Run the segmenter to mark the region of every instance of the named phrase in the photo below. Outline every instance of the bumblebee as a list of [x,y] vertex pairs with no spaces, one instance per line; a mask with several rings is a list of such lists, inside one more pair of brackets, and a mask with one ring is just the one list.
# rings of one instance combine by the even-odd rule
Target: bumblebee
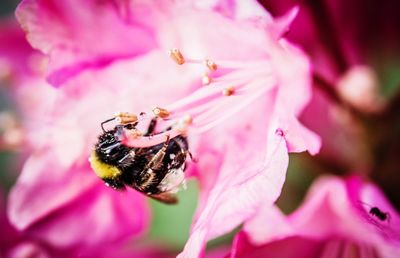
[[[102,179],[108,187],[118,190],[123,190],[128,186],[152,198],[165,203],[170,204],[176,203],[177,199],[175,194],[180,186],[184,181],[184,171],[186,167],[186,158],[189,153],[187,139],[181,135],[171,138],[167,137],[165,142],[154,146],[143,148],[130,147],[123,144],[121,135],[126,131],[135,132],[138,121],[134,119],[128,123],[117,124],[112,130],[105,130],[103,125],[116,119],[112,118],[101,123],[101,127],[103,132],[98,138],[89,160],[92,168],[98,177]],[[147,132],[143,135],[147,136],[154,135],[157,119],[153,118],[150,123]]]

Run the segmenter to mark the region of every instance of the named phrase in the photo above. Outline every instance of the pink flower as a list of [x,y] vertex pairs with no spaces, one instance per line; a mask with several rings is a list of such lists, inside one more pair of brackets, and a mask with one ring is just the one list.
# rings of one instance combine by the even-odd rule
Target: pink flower
[[[172,130],[150,137],[128,138],[126,143],[135,146],[150,146],[165,141],[167,134],[171,136],[187,132],[192,152],[198,161],[192,168],[201,181],[202,190],[200,204],[193,225],[191,236],[181,256],[194,257],[201,253],[207,240],[228,232],[254,215],[266,201],[271,204],[278,198],[285,178],[289,152],[309,151],[312,155],[319,151],[320,139],[300,123],[298,117],[311,97],[310,66],[307,58],[302,51],[282,38],[297,10],[275,20],[255,3],[249,4],[261,17],[242,12],[240,6],[223,1],[212,7],[221,12],[210,11],[209,7],[195,8],[190,4],[152,2],[135,6],[90,1],[80,6],[71,2],[36,1],[26,0],[20,6],[17,13],[20,21],[27,30],[31,44],[50,56],[49,81],[57,86],[64,85],[59,89],[54,110],[50,113],[51,124],[45,126],[49,138],[27,162],[10,198],[9,217],[18,228],[31,231],[61,246],[82,244],[87,245],[115,240],[119,236],[139,233],[146,223],[148,215],[143,205],[143,199],[138,193],[130,192],[125,196],[105,188],[90,170],[87,160],[91,147],[100,131],[99,123],[109,117],[116,111],[143,112],[147,113],[140,125],[144,124],[153,112],[150,108],[155,106],[165,108],[170,114],[167,121],[161,121],[159,128],[172,124]],[[182,67],[173,65],[164,52],[175,47],[179,48],[188,65]],[[78,228],[69,227],[82,213],[90,215],[79,220],[86,227]],[[89,239],[82,233],[96,228],[94,237]],[[63,239],[55,237],[60,230],[65,231]],[[178,50],[171,53],[180,63]],[[101,210],[108,210],[107,216],[99,216]],[[101,39],[107,40],[104,46],[96,43]],[[122,206],[128,199],[132,206]],[[112,225],[113,233],[105,234]],[[204,66],[202,60],[211,58]],[[207,86],[201,86],[201,76],[203,81]],[[46,206],[40,200],[47,200]],[[94,10],[103,14],[99,16]]]
[[[193,153],[199,160],[197,165],[198,175],[203,184],[202,195],[190,237],[181,257],[194,257],[200,254],[207,240],[228,232],[250,217],[259,209],[262,202],[266,200],[272,203],[278,198],[284,181],[288,160],[288,152],[300,152],[308,149],[313,155],[318,151],[320,142],[318,138],[299,123],[297,117],[310,98],[310,82],[308,61],[301,51],[280,38],[287,28],[296,11],[276,21],[264,19],[258,21],[248,20],[233,20],[214,13],[195,11],[186,8],[174,21],[175,29],[178,33],[177,44],[182,51],[175,50],[171,54],[179,64],[185,60],[189,63],[196,64],[201,68],[201,61],[193,58],[198,56],[204,58],[212,56],[212,60],[205,64],[205,71],[209,70],[205,77],[207,86],[202,88],[185,98],[165,107],[170,113],[168,119],[177,122],[172,130],[151,137],[129,138],[127,144],[134,146],[150,146],[165,140],[166,135],[176,135],[182,132],[182,124],[190,139],[197,140],[197,147],[193,148]],[[236,42],[218,47],[216,39],[220,42]],[[192,33],[186,34],[189,28],[197,28]],[[226,28],[221,31],[208,28]],[[210,174],[203,171],[216,171]],[[213,69],[214,64],[219,68]]]
[[400,217],[396,210],[388,201],[378,187],[357,177],[352,177],[344,181],[335,177],[326,177],[320,179],[311,187],[304,203],[300,208],[286,218],[274,207],[267,206],[249,221],[245,225],[242,231],[236,237],[230,257],[273,257],[278,252],[283,257],[398,257],[400,253]]

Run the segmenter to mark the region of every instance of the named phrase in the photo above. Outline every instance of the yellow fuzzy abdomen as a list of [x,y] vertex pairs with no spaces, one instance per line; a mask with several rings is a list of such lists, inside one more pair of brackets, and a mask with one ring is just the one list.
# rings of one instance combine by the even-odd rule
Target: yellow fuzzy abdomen
[[120,175],[121,171],[116,167],[105,163],[100,160],[99,159],[95,151],[92,151],[91,155],[89,159],[89,160],[91,167],[94,171],[97,176],[103,179],[108,178],[114,178]]

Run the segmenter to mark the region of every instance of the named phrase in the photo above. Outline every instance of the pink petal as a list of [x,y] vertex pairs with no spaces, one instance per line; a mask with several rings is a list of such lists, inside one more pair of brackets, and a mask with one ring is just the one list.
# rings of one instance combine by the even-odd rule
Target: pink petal
[[28,34],[28,39],[32,46],[42,51],[50,56],[49,80],[56,85],[62,84],[69,78],[78,74],[83,70],[101,68],[120,58],[133,57],[143,53],[156,46],[149,32],[135,24],[131,19],[128,6],[122,4],[116,4],[111,1],[102,2],[94,1],[85,1],[79,4],[74,1],[30,0],[24,0],[17,9],[16,14],[19,21]]
[[245,232],[240,232],[234,239],[233,245],[231,253],[229,257],[232,258],[275,258],[278,254],[279,257],[292,258],[314,258],[320,257],[322,246],[321,242],[316,240],[298,237],[291,237],[269,243],[265,245],[259,246],[254,245],[249,241],[248,237]]
[[274,36],[274,38],[278,39],[284,36],[285,36],[285,34],[289,32],[289,28],[293,21],[297,16],[300,9],[296,6],[289,10],[285,15],[281,17],[275,18],[274,23],[273,23],[269,26],[271,31]]
[[[307,196],[305,203],[286,219],[280,212],[267,206],[262,209],[246,223],[242,231],[237,235],[232,250],[231,257],[270,257],[269,255],[278,253],[283,257],[299,257],[300,254],[307,253],[307,257],[322,257],[329,256],[336,257],[341,254],[345,257],[352,252],[347,249],[352,248],[353,252],[358,252],[361,257],[368,257],[373,254],[383,257],[396,257],[400,255],[399,220],[399,215],[383,196],[381,191],[375,186],[364,182],[358,177],[353,177],[345,181],[335,177],[324,177],[313,184]],[[377,207],[383,211],[389,213],[394,222],[382,221],[368,213],[372,207]],[[298,250],[298,254],[289,252],[294,249]]]
[[[160,24],[159,29],[159,37],[160,43],[166,50],[175,47],[179,48],[183,54],[191,58],[202,59],[210,58],[214,60],[244,60],[259,59],[264,57],[268,57],[268,45],[272,44],[267,32],[266,34],[265,28],[254,26],[254,22],[242,21],[242,22],[233,20],[216,13],[187,8],[182,9],[177,9],[170,14],[173,18],[168,25]],[[235,44],[226,44],[229,42],[235,42]]]
[[338,109],[336,105],[329,100],[324,93],[316,89],[313,93],[313,97],[309,104],[302,115],[302,120],[305,125],[314,131],[324,140],[323,145],[319,154],[321,158],[328,159],[342,167],[349,167],[350,163],[352,167],[364,167],[369,166],[369,152],[365,147],[365,142],[360,133],[359,132],[359,127],[355,122],[348,118],[348,114],[344,110]]
[[16,231],[10,224],[7,217],[6,210],[6,202],[4,194],[4,189],[0,189],[0,226],[1,230],[0,239],[0,254],[11,247],[11,245],[18,237],[18,235]]
[[49,151],[44,151],[34,154],[26,163],[21,174],[13,188],[9,196],[8,215],[12,224],[19,229],[25,229],[38,220],[46,216],[66,203],[68,203],[95,184],[97,179],[89,173],[89,167],[84,168],[80,167],[75,167],[68,170],[60,168],[57,157]]
[[254,216],[245,222],[242,232],[246,232],[252,244],[258,245],[274,241],[285,238],[289,236],[293,236],[294,232],[293,228],[287,220],[286,216],[280,211],[278,207],[269,203],[265,203],[265,205],[262,205]]
[[[211,190],[206,204],[199,217],[193,226],[191,235],[183,251],[178,257],[196,257],[202,252],[206,240],[230,231],[244,220],[252,216],[258,208],[261,202],[266,201],[274,202],[279,195],[284,181],[288,160],[286,144],[281,136],[275,135],[275,131],[271,133],[263,163],[246,163],[251,167],[242,166],[237,166],[238,162],[233,160],[226,160],[221,170],[220,177],[228,172],[239,175],[235,178],[229,178],[223,179]],[[240,153],[241,147],[239,146],[233,147],[226,150],[228,152]],[[233,158],[233,155],[226,156]]]
[[194,6],[201,9],[212,10],[219,13],[231,18],[235,20],[258,19],[262,19],[268,24],[273,22],[272,16],[268,13],[266,9],[262,7],[258,1],[250,0],[246,1],[230,0],[206,0],[208,1],[200,0],[193,0]]
[[[56,156],[44,153],[30,158],[12,191],[9,200],[8,214],[11,221],[18,229],[28,232],[56,246],[66,247],[76,245],[94,245],[99,243],[112,241],[141,232],[146,227],[149,215],[145,203],[145,198],[136,192],[120,193],[106,187],[92,172],[87,163],[80,167],[76,166],[64,171],[57,164]],[[91,237],[87,238],[87,232],[91,232]],[[132,202],[128,206],[127,202]]]
[[[97,186],[90,189],[73,201],[67,204],[54,212],[44,220],[40,221],[29,228],[28,232],[58,247],[81,246],[97,246],[102,243],[113,243],[120,240],[130,238],[142,232],[148,226],[150,214],[146,206],[146,200],[144,196],[136,191],[118,192],[112,189],[106,187],[102,184],[98,184]],[[90,232],[90,237],[87,236],[88,232]]]
[[[10,249],[6,254],[8,258],[30,257],[50,258],[51,256],[50,252],[38,244],[33,241],[26,240],[28,241],[21,241],[11,248]],[[57,258],[58,257],[68,257],[67,255],[63,254],[58,254]]]
[[6,19],[2,18],[0,21],[0,80],[3,79],[19,80],[23,77],[28,76],[34,74],[34,58],[39,54],[31,48],[26,40],[23,32],[16,21],[11,19]]
[[302,152],[307,150],[310,154],[314,155],[318,153],[320,149],[322,141],[320,137],[315,133],[310,130],[299,122],[297,118],[294,117],[287,114],[284,114],[280,120],[281,127],[285,135],[288,145],[288,152]]

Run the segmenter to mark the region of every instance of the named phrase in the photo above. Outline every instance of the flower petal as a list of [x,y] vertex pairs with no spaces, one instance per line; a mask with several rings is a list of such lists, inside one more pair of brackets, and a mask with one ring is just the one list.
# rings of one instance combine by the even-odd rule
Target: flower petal
[[[269,244],[280,239],[290,237],[297,237],[325,242],[324,249],[329,252],[329,244],[339,243],[354,242],[361,253],[363,249],[375,250],[382,257],[397,257],[400,253],[400,238],[399,215],[385,198],[380,190],[374,185],[363,182],[361,178],[355,176],[345,180],[332,176],[318,179],[312,186],[306,198],[305,203],[293,213],[289,215],[285,223],[278,219],[278,223],[285,227],[277,231],[272,230],[267,224],[267,219],[274,215],[271,209],[257,215],[265,218],[255,217],[251,222],[250,226],[245,226],[245,230],[253,244],[262,245]],[[372,207],[376,207],[382,211],[390,213],[391,221],[381,220],[369,212]]]
[[[28,230],[30,234],[34,235],[47,242],[59,247],[82,246],[97,246],[102,243],[114,243],[120,240],[130,238],[142,232],[147,228],[150,216],[149,211],[146,205],[146,198],[141,194],[135,191],[119,192],[109,188],[100,183],[88,190],[73,201],[54,212],[44,220],[40,221],[34,225]],[[90,231],[90,236],[87,235]]]
[[[249,167],[243,165],[239,166],[237,160],[226,160],[220,172],[220,176],[235,174],[239,175],[235,178],[226,178],[219,181],[211,191],[208,197],[208,200],[193,226],[191,235],[183,251],[178,257],[196,257],[202,252],[206,240],[228,232],[238,225],[244,220],[252,216],[259,207],[260,203],[267,200],[273,203],[279,196],[284,180],[288,162],[288,157],[285,140],[274,131],[269,133],[269,138],[268,145],[263,162],[252,164],[253,159],[248,163],[245,162]],[[236,145],[226,150],[227,152],[238,153],[243,150],[243,146]],[[226,155],[232,158],[238,155]],[[249,157],[245,155],[242,157]]]
[[321,242],[316,240],[298,237],[290,237],[286,238],[263,245],[259,246],[253,245],[249,239],[249,236],[244,232],[239,232],[235,238],[233,244],[231,253],[229,257],[232,258],[257,258],[261,257],[266,258],[275,258],[279,253],[279,257],[292,258],[307,258],[320,257],[322,247]]
[[156,45],[148,31],[129,20],[129,6],[110,1],[85,1],[78,4],[74,1],[32,0],[25,0],[18,7],[16,13],[18,20],[26,31],[28,39],[32,46],[50,56],[49,73],[49,81],[54,85],[59,86],[71,77],[87,69],[94,69],[103,67],[120,58],[132,57],[145,53]]
[[33,223],[49,214],[75,198],[95,184],[97,179],[88,172],[89,167],[83,168],[75,167],[70,170],[61,169],[57,157],[49,150],[37,153],[29,158],[24,167],[22,172],[12,190],[9,197],[8,215],[12,224],[19,229],[26,229]]

